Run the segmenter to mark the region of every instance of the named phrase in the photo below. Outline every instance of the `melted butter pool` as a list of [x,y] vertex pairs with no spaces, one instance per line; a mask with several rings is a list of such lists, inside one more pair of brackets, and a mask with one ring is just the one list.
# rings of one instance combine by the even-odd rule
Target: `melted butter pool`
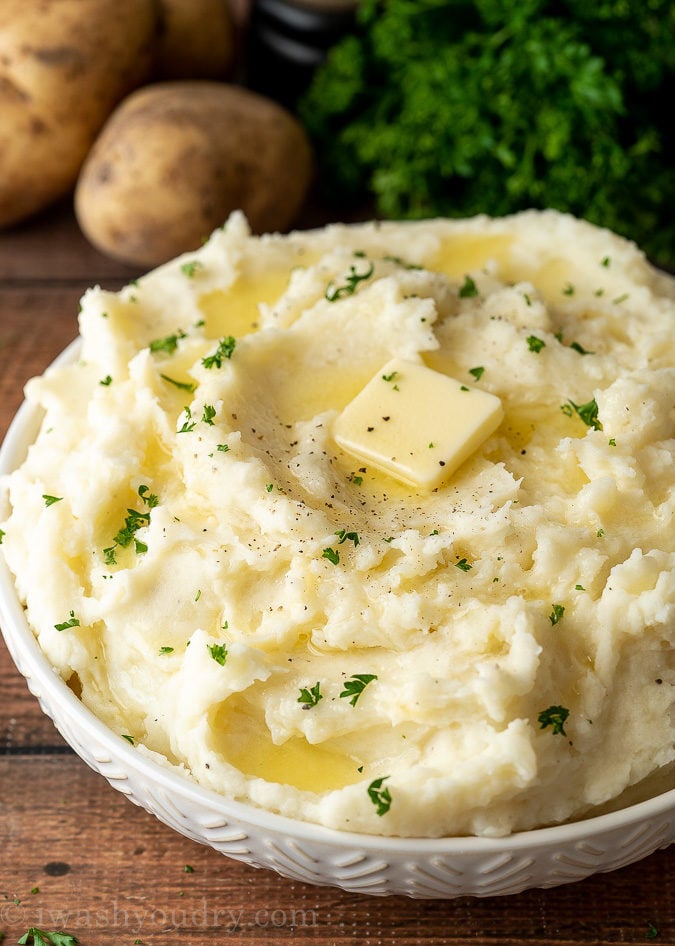
[[218,710],[213,728],[215,747],[227,761],[246,775],[316,793],[339,789],[362,780],[365,776],[359,771],[360,761],[332,748],[311,744],[301,737],[293,737],[280,745],[274,744],[263,720],[253,716],[241,698],[232,697]]

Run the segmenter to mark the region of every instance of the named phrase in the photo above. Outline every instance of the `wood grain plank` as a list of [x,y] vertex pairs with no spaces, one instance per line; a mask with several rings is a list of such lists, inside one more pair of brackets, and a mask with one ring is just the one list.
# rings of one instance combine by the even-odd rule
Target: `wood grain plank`
[[33,753],[45,754],[53,751],[61,754],[66,748],[66,744],[51,721],[42,711],[36,698],[29,692],[26,682],[14,665],[3,641],[0,636],[0,756]]
[[77,317],[79,299],[82,293],[78,287],[53,289],[31,288],[5,288],[0,291],[0,439],[4,436],[11,419],[23,400],[23,387],[28,378],[43,371],[56,356],[78,334]]
[[127,281],[141,274],[138,268],[126,266],[99,253],[85,238],[78,227],[70,199],[17,226],[5,231],[0,230],[0,282],[12,282],[21,283],[78,281],[88,285],[112,280]]
[[419,946],[436,943],[516,945],[646,943],[651,923],[659,930],[659,942],[674,942],[674,886],[669,877],[667,852],[657,853],[640,865],[547,891],[532,891],[506,898],[419,901],[406,898],[375,898],[302,884],[236,862],[179,835],[133,805],[75,757],[0,759],[0,813],[3,830],[0,866],[0,929],[12,943],[30,926],[67,928],[85,946],[131,945],[137,939],[150,946],[172,942],[186,946],[233,941],[244,946],[273,943],[380,944]]

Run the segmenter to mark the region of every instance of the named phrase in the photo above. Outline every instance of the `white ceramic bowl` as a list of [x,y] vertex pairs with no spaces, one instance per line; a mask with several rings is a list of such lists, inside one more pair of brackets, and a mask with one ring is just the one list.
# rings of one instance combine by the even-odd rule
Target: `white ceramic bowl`
[[[0,555],[0,624],[12,658],[45,712],[78,755],[120,792],[180,833],[252,866],[270,868],[289,878],[315,884],[335,886],[351,892],[378,895],[401,894],[417,898],[446,898],[514,894],[533,887],[552,887],[628,865],[675,841],[675,789],[618,811],[577,822],[492,839],[472,837],[431,839],[385,838],[337,831],[290,819],[230,800],[195,784],[177,772],[159,765],[144,757],[100,722],[77,698],[47,661],[28,625],[10,573]],[[0,476],[17,468],[40,427],[41,412],[25,403],[16,417],[0,450]],[[72,360],[78,348],[74,342],[58,360]]]

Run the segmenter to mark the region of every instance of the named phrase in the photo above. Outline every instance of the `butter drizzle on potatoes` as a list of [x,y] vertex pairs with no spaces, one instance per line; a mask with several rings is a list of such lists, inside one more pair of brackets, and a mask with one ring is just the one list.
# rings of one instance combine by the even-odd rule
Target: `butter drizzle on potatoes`
[[[268,809],[341,829],[405,836],[498,835],[579,817],[672,783],[675,585],[673,442],[675,288],[631,244],[595,227],[552,212],[528,212],[508,218],[373,224],[254,238],[238,214],[200,250],[181,257],[116,294],[94,289],[82,300],[80,360],[28,383],[27,395],[47,409],[43,428],[24,465],[5,480],[10,509],[2,547],[37,637],[48,658],[92,710],[142,752],[217,791]],[[333,421],[376,372],[393,358],[414,360],[494,394],[504,406],[503,422],[443,486],[427,492],[409,488],[344,455],[331,436]]]

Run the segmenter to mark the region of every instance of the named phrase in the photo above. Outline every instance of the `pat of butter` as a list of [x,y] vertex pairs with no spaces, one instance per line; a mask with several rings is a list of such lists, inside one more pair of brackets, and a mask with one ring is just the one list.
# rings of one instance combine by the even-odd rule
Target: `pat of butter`
[[434,489],[451,475],[498,428],[503,416],[502,404],[498,397],[415,362],[394,358],[382,368],[336,418],[333,430],[334,441],[346,452],[407,484],[426,489]]

